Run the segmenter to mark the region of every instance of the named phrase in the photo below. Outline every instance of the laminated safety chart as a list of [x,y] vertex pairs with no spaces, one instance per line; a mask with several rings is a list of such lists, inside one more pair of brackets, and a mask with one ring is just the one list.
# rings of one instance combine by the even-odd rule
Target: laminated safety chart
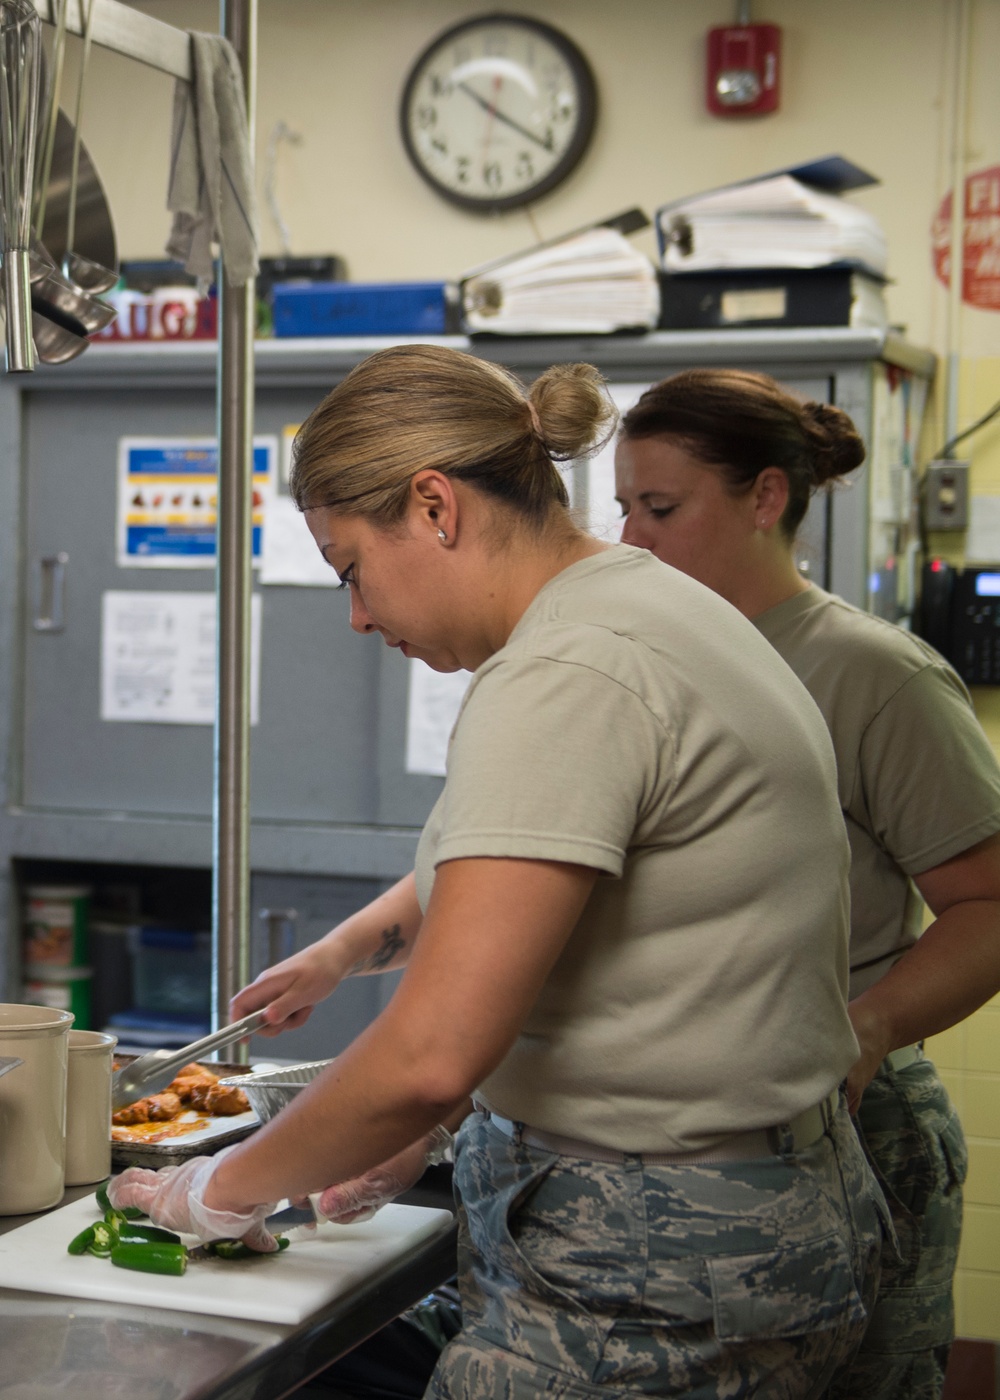
[[[213,438],[156,438],[122,437],[118,445],[117,561],[120,567],[202,568],[214,565],[217,506],[218,446]],[[253,563],[258,566],[262,556],[264,527],[268,504],[273,494],[278,447],[275,437],[255,437],[253,457]]]

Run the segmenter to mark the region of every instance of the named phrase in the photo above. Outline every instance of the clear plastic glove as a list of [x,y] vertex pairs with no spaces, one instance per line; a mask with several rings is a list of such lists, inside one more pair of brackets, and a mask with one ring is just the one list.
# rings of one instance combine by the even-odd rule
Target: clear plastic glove
[[429,1134],[390,1159],[357,1178],[329,1187],[313,1199],[321,1214],[328,1219],[340,1224],[357,1223],[371,1218],[381,1207],[390,1202],[420,1179],[427,1166],[440,1162],[454,1139],[445,1127],[437,1126]]
[[264,1218],[275,1211],[277,1203],[258,1205],[248,1214],[212,1210],[204,1204],[205,1191],[219,1163],[234,1148],[230,1147],[213,1157],[195,1157],[176,1167],[166,1167],[157,1171],[141,1168],[130,1168],[108,1183],[108,1197],[114,1208],[137,1207],[146,1213],[155,1225],[207,1241],[225,1238],[240,1238],[253,1250],[263,1253],[274,1252],[278,1248],[276,1240],[263,1225]]

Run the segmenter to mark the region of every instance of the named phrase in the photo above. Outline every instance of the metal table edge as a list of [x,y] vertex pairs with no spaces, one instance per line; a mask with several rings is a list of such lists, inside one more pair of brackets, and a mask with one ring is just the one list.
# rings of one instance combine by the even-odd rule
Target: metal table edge
[[347,1297],[337,1299],[288,1333],[280,1343],[242,1364],[223,1380],[186,1395],[183,1400],[267,1400],[276,1400],[307,1381],[402,1313],[456,1273],[457,1220],[453,1220],[430,1240],[417,1244],[387,1270]]

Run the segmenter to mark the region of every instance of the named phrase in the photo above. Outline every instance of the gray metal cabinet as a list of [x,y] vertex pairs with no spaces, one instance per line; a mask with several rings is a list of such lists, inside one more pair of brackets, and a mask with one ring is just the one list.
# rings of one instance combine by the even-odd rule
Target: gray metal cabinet
[[[78,813],[108,811],[206,817],[211,813],[212,735],[210,726],[101,722],[98,713],[101,601],[104,590],[212,591],[212,570],[117,568],[114,547],[117,441],[125,435],[188,436],[213,433],[213,392],[209,385],[197,390],[142,393],[119,386],[104,394],[70,390],[24,396],[25,537],[28,568],[28,624],[23,633],[21,802],[28,808]],[[324,590],[271,589],[263,591],[260,722],[252,733],[255,815],[272,820],[368,825],[378,819],[373,727],[357,721],[374,710],[378,677],[378,654],[344,625],[345,599]],[[35,631],[34,615],[40,604],[41,560],[66,554],[63,631]],[[311,401],[263,394],[257,410],[262,432],[276,416],[307,413]]]
[[[211,570],[119,569],[115,557],[116,458],[120,437],[212,435],[214,424],[214,345],[93,347],[73,364],[0,383],[0,949],[0,1000],[13,976],[17,944],[12,864],[17,859],[199,867],[210,865],[212,734],[208,726],[101,722],[99,718],[100,599],[105,590],[212,590]],[[256,586],[263,596],[260,719],[251,737],[251,859],[258,905],[264,877],[284,879],[283,901],[315,910],[328,896],[332,918],[347,893],[373,892],[410,868],[420,824],[440,789],[440,780],[404,771],[407,666],[401,656],[349,631],[346,599],[330,589]],[[765,369],[802,394],[842,404],[870,438],[879,368],[888,361],[925,381],[933,371],[933,357],[872,332],[840,331],[692,332],[570,340],[445,342],[509,365],[528,378],[557,360],[589,359],[612,380],[649,383],[687,366],[713,363]],[[338,378],[383,341],[264,342],[257,347],[256,432],[274,434],[304,417]],[[869,562],[867,485],[864,472],[852,488],[816,502],[803,543],[814,579],[865,605]],[[66,554],[64,629],[37,631],[43,559]],[[364,992],[356,1010],[363,1019],[378,1010],[375,993]]]

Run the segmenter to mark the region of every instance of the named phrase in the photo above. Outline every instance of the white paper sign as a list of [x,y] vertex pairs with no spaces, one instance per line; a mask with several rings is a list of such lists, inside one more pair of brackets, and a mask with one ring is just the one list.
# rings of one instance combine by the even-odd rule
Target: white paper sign
[[[101,720],[190,724],[213,724],[215,715],[216,613],[215,594],[204,592],[107,591],[102,598],[101,685]],[[258,723],[259,698],[261,599],[254,594],[251,605],[251,724]]]
[[965,557],[967,561],[979,564],[1000,562],[1000,495],[973,494],[970,499],[969,525],[965,546]]
[[322,556],[306,524],[305,518],[288,495],[274,495],[269,499],[266,529],[264,533],[260,579],[263,584],[336,587],[339,581],[335,572]]
[[[587,513],[586,528],[599,539],[611,543],[619,542],[622,525],[621,511],[615,500],[614,460],[617,433],[601,450],[587,461]],[[631,408],[646,389],[650,387],[649,383],[611,383],[607,388],[621,415]]]
[[445,777],[448,741],[472,675],[464,670],[452,673],[438,673],[419,660],[411,659],[409,663],[409,684],[405,767],[408,773]]

